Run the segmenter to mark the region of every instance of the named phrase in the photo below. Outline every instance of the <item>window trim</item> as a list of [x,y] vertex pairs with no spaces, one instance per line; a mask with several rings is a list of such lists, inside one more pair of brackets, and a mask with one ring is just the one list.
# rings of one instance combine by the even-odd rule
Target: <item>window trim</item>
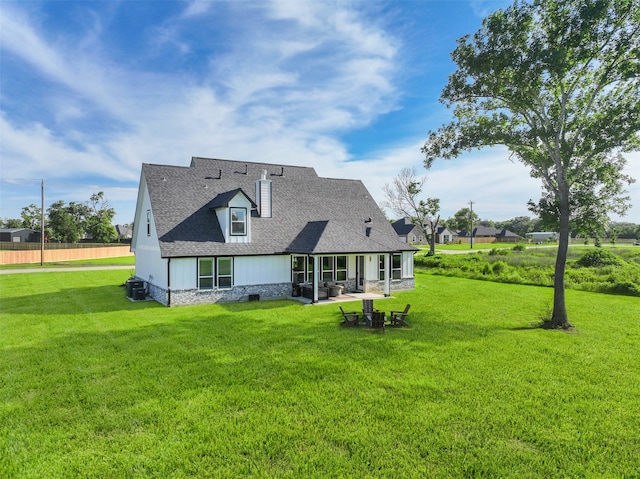
[[[201,257],[197,258],[197,287],[198,291],[204,291],[227,290],[233,289],[234,285],[234,258],[231,256],[224,256],[222,257]],[[221,269],[220,264],[222,260],[230,260],[230,273],[223,275],[219,274]],[[201,272],[201,266],[202,262],[209,262],[211,269],[211,275],[203,275]],[[230,282],[229,286],[221,286],[220,278],[229,278]],[[211,287],[202,287],[202,279],[211,281]]]
[[384,281],[386,277],[385,276],[385,256],[384,254],[380,254],[379,256],[378,254],[378,264],[379,262],[378,269],[379,271],[378,278],[380,281]]
[[149,208],[147,211],[147,218],[146,222],[147,230],[147,236],[151,236],[151,211]]
[[[348,278],[348,267],[349,263],[348,256],[344,255],[336,255],[334,261],[335,268],[334,271],[334,277],[335,281],[346,281]],[[338,258],[344,258],[344,268],[338,268]],[[344,272],[344,279],[339,279],[337,274]]]
[[[402,257],[402,253],[392,253],[390,260],[391,260],[391,279],[394,280],[398,280],[402,279],[402,262],[403,258]],[[398,258],[399,259],[399,263],[398,267],[394,267],[394,258]]]
[[[313,257],[308,255],[303,255],[295,254],[291,256],[291,277],[292,283],[313,283]],[[303,263],[303,269],[294,270],[294,264],[295,258],[300,258]],[[298,281],[297,276],[301,273],[303,277],[303,281]]]
[[[202,258],[198,258],[198,271],[197,269],[198,277],[198,291],[210,291],[215,289],[215,267],[214,258],[204,257]],[[205,261],[209,262],[211,267],[211,275],[201,275],[201,264]],[[202,287],[202,279],[211,279],[211,287]]]
[[[335,256],[321,256],[320,267],[321,267],[320,276],[321,281],[325,282],[328,281],[334,281],[335,277]],[[325,269],[325,261],[331,264]],[[325,279],[325,275],[328,276]]]
[[[319,273],[319,281],[323,282],[330,281],[337,281],[344,282],[348,280],[349,259],[349,255],[321,255],[319,263],[320,270]],[[313,270],[314,264],[312,256],[300,255],[291,255],[291,280],[295,283],[300,283],[297,278],[301,274],[306,280],[301,282],[303,283],[313,283]],[[294,264],[295,258],[300,258],[301,261],[304,261],[304,269],[294,270]],[[331,268],[325,268],[325,259],[330,259],[331,264]],[[339,258],[344,258],[344,267],[338,267]],[[340,272],[345,279],[337,279]],[[331,278],[324,277],[329,274]]]
[[[247,229],[248,224],[247,217],[247,208],[239,207],[229,207],[229,220],[230,236],[247,236]],[[245,219],[239,221],[233,219],[234,213],[237,211],[241,211]],[[244,227],[242,233],[234,232],[234,225],[237,225],[240,224]]]
[[[225,290],[232,289],[234,285],[234,264],[233,257],[216,257],[216,263],[215,280],[216,288],[220,290]],[[220,261],[227,260],[230,262],[229,267],[230,273],[224,275],[220,274],[221,267],[220,266]],[[230,278],[229,286],[220,286],[220,278]]]

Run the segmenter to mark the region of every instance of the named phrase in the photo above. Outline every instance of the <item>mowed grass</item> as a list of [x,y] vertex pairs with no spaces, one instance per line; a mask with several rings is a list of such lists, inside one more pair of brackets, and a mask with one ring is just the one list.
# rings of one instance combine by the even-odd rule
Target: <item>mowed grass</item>
[[[319,477],[501,477],[534,478],[565,477],[639,477],[640,467],[640,299],[567,290],[569,313],[577,331],[568,333],[532,328],[551,303],[552,289],[417,274],[417,289],[375,303],[382,310],[400,309],[411,302],[410,328],[390,329],[383,333],[362,328],[340,328],[338,305],[306,306],[290,301],[166,308],[152,302],[131,303],[120,285],[128,278],[124,271],[89,271],[0,276],[0,476],[9,478],[98,477]],[[359,303],[345,303],[347,309],[361,308]]]

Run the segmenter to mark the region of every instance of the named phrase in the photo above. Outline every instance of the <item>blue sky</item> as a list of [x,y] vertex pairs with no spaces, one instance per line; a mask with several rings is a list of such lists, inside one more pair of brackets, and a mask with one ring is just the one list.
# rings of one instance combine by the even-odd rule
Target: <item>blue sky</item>
[[[540,185],[522,164],[510,162],[508,152],[501,148],[487,149],[437,164],[427,173],[420,150],[428,131],[448,122],[451,114],[437,100],[454,66],[449,56],[460,36],[477,31],[485,14],[512,3],[500,0],[402,1],[155,1],[0,1],[0,218],[16,218],[28,203],[40,204],[40,180],[45,179],[45,207],[58,200],[84,202],[95,192],[104,191],[117,213],[115,223],[132,222],[142,162],[188,166],[192,156],[311,166],[322,176],[361,179],[378,202],[383,202],[382,187],[405,167],[415,167],[419,176],[428,175],[423,195],[441,198],[442,216],[447,219],[471,200],[481,218],[503,220],[528,213],[526,200],[539,198]],[[637,183],[628,188],[635,206],[623,220],[640,223],[640,187]],[[628,173],[640,180],[640,155],[632,154]]]

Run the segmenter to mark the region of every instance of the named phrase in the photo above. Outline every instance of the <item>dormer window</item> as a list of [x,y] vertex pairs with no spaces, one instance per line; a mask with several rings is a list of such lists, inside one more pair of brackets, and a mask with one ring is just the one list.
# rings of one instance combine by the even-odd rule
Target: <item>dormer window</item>
[[236,236],[246,236],[247,232],[247,210],[244,208],[231,207],[230,211],[231,235]]

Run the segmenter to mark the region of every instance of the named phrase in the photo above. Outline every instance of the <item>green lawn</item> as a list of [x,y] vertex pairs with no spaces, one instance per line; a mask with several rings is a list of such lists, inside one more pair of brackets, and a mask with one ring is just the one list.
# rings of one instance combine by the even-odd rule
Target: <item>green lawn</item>
[[530,327],[551,305],[552,289],[417,274],[417,289],[375,303],[380,310],[400,309],[411,302],[410,328],[390,329],[383,333],[360,328],[340,328],[338,306],[307,306],[287,301],[165,308],[153,302],[131,303],[120,286],[128,277],[126,270],[0,275],[0,478],[110,477],[281,477],[290,478],[311,477],[510,477],[640,477],[640,298],[567,291],[568,310],[576,331],[567,333]]

